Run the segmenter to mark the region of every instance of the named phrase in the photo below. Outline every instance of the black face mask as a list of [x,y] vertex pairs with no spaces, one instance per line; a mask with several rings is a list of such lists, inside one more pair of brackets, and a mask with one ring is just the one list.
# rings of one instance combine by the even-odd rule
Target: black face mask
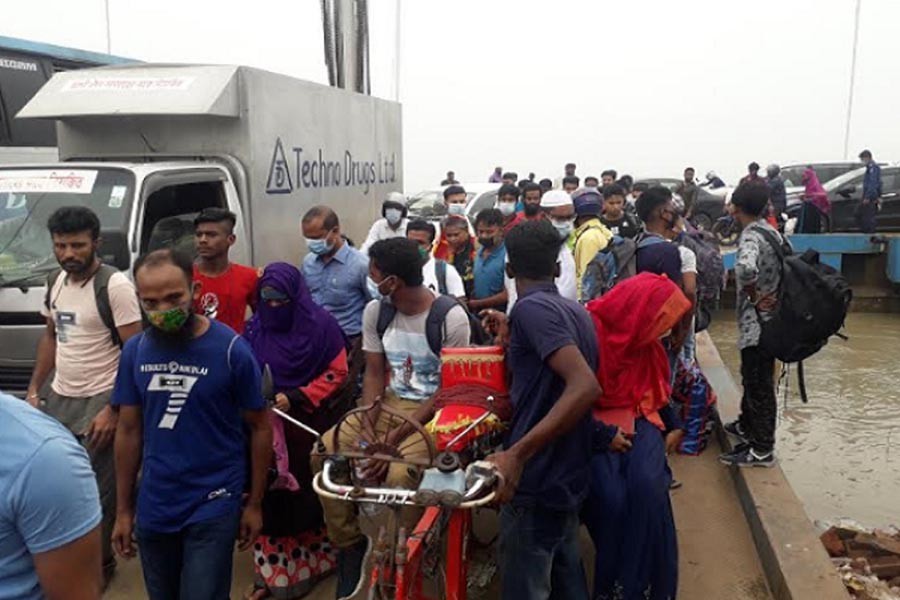
[[478,240],[481,246],[488,248],[494,247],[496,242],[495,238],[491,237],[479,237]]
[[527,203],[524,206],[524,214],[529,217],[533,217],[537,215],[540,211],[540,205]]

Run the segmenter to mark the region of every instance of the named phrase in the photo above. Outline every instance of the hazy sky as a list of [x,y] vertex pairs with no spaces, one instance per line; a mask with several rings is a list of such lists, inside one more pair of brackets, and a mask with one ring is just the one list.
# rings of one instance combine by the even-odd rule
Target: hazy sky
[[[752,159],[760,163],[842,159],[851,57],[855,0],[758,0],[752,3],[716,0],[503,0],[402,0],[402,39],[400,93],[404,118],[405,187],[408,193],[435,185],[449,168],[463,181],[485,181],[494,166],[551,177],[560,176],[564,162],[577,162],[582,177],[610,167],[639,176],[678,176],[688,163],[703,173],[712,168],[732,182]],[[238,63],[261,67],[322,83],[326,82],[319,0],[152,0],[110,0],[112,53],[148,61]],[[850,147],[852,157],[868,146],[880,160],[900,159],[900,86],[894,82],[900,50],[900,1],[863,0]],[[6,0],[0,34],[101,51],[106,49],[104,0]],[[394,92],[395,0],[370,0],[373,92],[391,98]]]

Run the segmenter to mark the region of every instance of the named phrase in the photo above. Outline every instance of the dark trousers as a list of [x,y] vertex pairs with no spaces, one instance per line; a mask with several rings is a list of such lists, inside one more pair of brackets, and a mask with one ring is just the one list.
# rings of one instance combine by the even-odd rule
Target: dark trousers
[[519,507],[507,505],[501,509],[501,527],[499,545],[499,558],[502,581],[502,600],[585,600],[589,598],[585,574],[581,560],[578,543],[579,516],[577,511],[557,511],[536,507]]
[[[102,509],[102,537],[101,541],[104,572],[110,574],[116,563],[111,543],[111,537],[116,515],[116,487],[113,442],[102,449],[92,449],[86,446],[96,478]],[[95,417],[108,406],[112,390],[108,390],[89,397],[79,398],[60,395],[51,390],[47,398],[43,400],[40,406],[45,413],[55,418],[73,433],[79,441],[83,440],[83,435]]]
[[150,600],[224,600],[229,598],[232,579],[232,563],[240,516],[239,511],[225,516],[189,525],[180,531],[172,533],[164,533],[145,530],[138,522],[137,533],[139,551],[145,584]]
[[861,201],[861,202],[857,209],[857,219],[861,232],[870,234],[876,232],[876,217],[878,205],[876,200],[870,200],[868,201]]
[[758,453],[769,453],[774,449],[777,412],[777,403],[774,385],[774,358],[759,347],[753,346],[741,350],[741,371],[743,390],[740,420],[742,428],[746,433],[751,447]]

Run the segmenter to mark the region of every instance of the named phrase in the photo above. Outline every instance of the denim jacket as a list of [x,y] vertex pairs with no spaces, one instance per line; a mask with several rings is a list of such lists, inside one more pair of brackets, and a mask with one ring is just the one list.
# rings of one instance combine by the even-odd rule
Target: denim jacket
[[872,160],[866,167],[863,185],[863,199],[876,200],[882,195],[882,183],[880,166]]

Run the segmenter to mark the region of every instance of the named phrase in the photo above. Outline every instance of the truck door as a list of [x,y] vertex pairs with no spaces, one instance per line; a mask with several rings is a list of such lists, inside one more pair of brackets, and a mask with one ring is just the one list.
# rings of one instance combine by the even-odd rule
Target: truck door
[[207,169],[192,169],[158,172],[147,177],[142,190],[137,240],[139,254],[163,248],[176,248],[195,257],[193,220],[203,209],[213,207],[226,208],[237,214],[236,236],[238,241],[232,249],[231,260],[246,264],[249,257],[242,213],[233,184],[227,172],[223,168],[211,167]]

